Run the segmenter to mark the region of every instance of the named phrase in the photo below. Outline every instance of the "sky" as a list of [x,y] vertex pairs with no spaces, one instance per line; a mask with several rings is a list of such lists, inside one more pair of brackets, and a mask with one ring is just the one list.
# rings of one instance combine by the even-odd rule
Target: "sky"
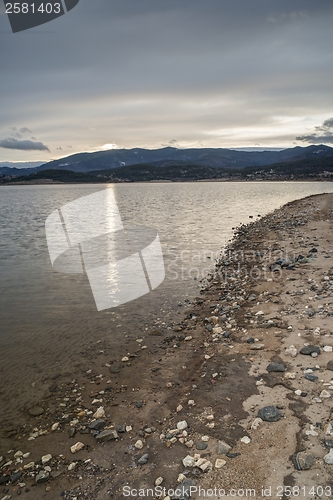
[[2,0],[0,0],[0,53],[1,83],[0,106],[0,162],[43,162],[83,151],[95,151],[112,148],[207,147],[237,148],[242,147],[282,148],[322,143],[333,146],[333,0],[81,0],[76,7],[63,16],[47,24],[18,33],[12,33]]

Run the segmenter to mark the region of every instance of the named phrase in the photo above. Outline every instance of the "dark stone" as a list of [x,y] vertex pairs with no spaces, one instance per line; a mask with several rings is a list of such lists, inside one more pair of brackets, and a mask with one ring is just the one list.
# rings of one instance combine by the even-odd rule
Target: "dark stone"
[[36,406],[37,407],[33,407],[28,410],[30,415],[33,416],[39,416],[43,414],[44,413],[44,409],[42,407]]
[[306,397],[307,396],[307,392],[301,392],[301,397]]
[[318,354],[320,354],[320,347],[318,346],[310,345],[301,349],[300,353],[304,355],[310,355],[314,352]]
[[294,465],[297,470],[309,470],[313,464],[313,456],[311,453],[305,452],[301,452],[294,454],[292,458]]
[[252,344],[255,342],[255,339],[252,337],[248,339],[247,342],[247,343]]
[[121,425],[117,430],[118,433],[125,433],[126,431],[126,425]]
[[325,440],[324,438],[324,446],[329,449],[333,448],[333,440],[331,439],[326,438]]
[[18,473],[13,474],[10,478],[11,483],[15,483],[21,478],[22,474],[21,472],[16,472]]
[[54,384],[53,384],[49,387],[49,391],[51,392],[55,392],[56,391],[58,386],[57,385],[55,382]]
[[149,455],[148,454],[144,454],[138,461],[139,466],[140,465],[144,465],[147,464],[149,457]]
[[75,436],[76,431],[75,427],[71,426],[70,425],[69,432],[69,437],[72,438]]
[[206,326],[206,330],[209,332],[212,332],[212,326],[209,324],[207,324]]
[[5,476],[7,475],[3,476],[0,476],[0,485],[3,485],[7,483],[8,481],[9,483],[10,477],[9,475]]
[[308,252],[313,253],[317,253],[318,252],[317,248],[313,248]]
[[109,367],[109,369],[110,373],[115,374],[119,373],[121,369],[119,366],[113,366]]
[[89,429],[96,430],[100,431],[101,430],[105,427],[106,422],[104,420],[100,419],[97,419],[95,420],[88,425]]
[[171,500],[188,500],[189,497],[190,499],[191,494],[191,490],[190,488],[196,484],[193,480],[186,478],[179,486],[179,484],[173,488],[171,489],[174,491],[174,495],[171,498]]
[[143,402],[141,401],[138,402],[134,405],[138,408],[142,408],[143,404]]
[[306,311],[305,310],[305,314],[310,317],[312,317],[316,314],[315,313],[313,310],[309,309]]
[[114,440],[118,438],[118,435],[116,431],[114,430],[112,430],[108,429],[110,430],[105,430],[100,433],[96,438],[97,441],[100,442],[106,442],[112,440]]
[[162,334],[161,330],[155,329],[151,331],[150,330],[149,335],[154,336],[162,336]]
[[241,455],[241,453],[239,452],[235,452],[237,453],[227,453],[226,456],[231,459],[235,458]]
[[261,408],[258,413],[258,417],[265,421],[270,422],[275,422],[281,419],[281,415],[282,417],[281,413],[276,407],[272,406],[267,406],[262,408]]
[[196,449],[199,450],[206,450],[208,446],[206,443],[202,442],[198,442],[196,446]]
[[224,332],[223,335],[224,338],[229,338],[231,334],[231,332]]
[[333,371],[333,360],[330,360],[327,364],[326,368],[331,371]]
[[277,363],[272,363],[267,366],[267,371],[270,372],[284,372],[286,368],[285,369],[285,365]]
[[178,340],[180,341],[184,341],[185,340],[185,336],[186,335],[182,334],[178,336]]
[[305,380],[306,379],[310,381],[314,382],[318,380],[318,377],[313,375],[309,373],[308,372],[305,376]]

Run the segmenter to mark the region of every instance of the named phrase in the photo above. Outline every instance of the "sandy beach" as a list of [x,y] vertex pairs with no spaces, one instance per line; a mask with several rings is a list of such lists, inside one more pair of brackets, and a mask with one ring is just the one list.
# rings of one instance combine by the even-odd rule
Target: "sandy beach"
[[224,250],[210,275],[201,283],[202,289],[179,323],[172,323],[124,338],[122,357],[114,357],[105,339],[92,341],[88,347],[82,346],[88,369],[76,369],[55,375],[42,399],[3,425],[0,452],[0,500],[8,500],[19,495],[26,500],[47,499],[96,500],[130,498],[187,498],[182,490],[191,489],[191,498],[288,498],[332,498],[333,430],[331,419],[333,388],[333,233],[333,194],[312,196],[290,203],[250,224],[236,228],[234,238]]

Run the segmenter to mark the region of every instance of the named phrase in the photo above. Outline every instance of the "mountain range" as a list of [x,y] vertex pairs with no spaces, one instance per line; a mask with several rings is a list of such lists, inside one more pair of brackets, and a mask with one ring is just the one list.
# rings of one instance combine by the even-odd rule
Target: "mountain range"
[[153,167],[166,169],[170,166],[187,166],[191,164],[197,167],[208,167],[212,169],[243,169],[249,167],[255,168],[268,166],[274,164],[333,157],[333,148],[323,145],[316,146],[312,145],[307,147],[296,147],[278,151],[243,151],[220,148],[182,149],[169,147],[153,150],[137,148],[131,149],[118,149],[88,153],[80,153],[56,160],[51,161],[34,168],[13,168],[5,166],[0,167],[0,175],[20,177],[41,172],[45,170],[62,171],[70,171],[78,173],[100,172],[106,170],[122,169],[131,166],[148,164]]

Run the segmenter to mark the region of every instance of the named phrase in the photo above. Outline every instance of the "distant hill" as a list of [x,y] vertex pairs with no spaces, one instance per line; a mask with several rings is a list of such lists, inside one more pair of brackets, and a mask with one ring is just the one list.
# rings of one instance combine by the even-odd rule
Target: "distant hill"
[[293,179],[297,180],[308,179],[312,180],[333,179],[333,156],[282,162],[273,165],[250,167],[239,169],[216,168],[199,165],[192,163],[180,163],[164,162],[126,166],[116,169],[102,170],[88,173],[49,169],[24,176],[0,179],[1,183],[12,182],[27,182],[32,183],[47,182],[82,183],[134,182],[165,181],[176,181],[221,180],[288,180]]
[[216,148],[180,149],[169,147],[153,150],[135,148],[129,150],[125,149],[102,151],[91,153],[79,153],[57,160],[52,161],[32,169],[9,169],[5,167],[0,167],[0,175],[23,176],[46,170],[64,170],[83,173],[115,169],[136,165],[145,164],[155,165],[156,168],[162,168],[171,165],[185,165],[192,164],[198,166],[220,169],[240,169],[251,167],[265,166],[282,162],[306,159],[333,157],[333,148],[322,145],[320,146],[297,147],[278,151],[239,151],[228,149]]

